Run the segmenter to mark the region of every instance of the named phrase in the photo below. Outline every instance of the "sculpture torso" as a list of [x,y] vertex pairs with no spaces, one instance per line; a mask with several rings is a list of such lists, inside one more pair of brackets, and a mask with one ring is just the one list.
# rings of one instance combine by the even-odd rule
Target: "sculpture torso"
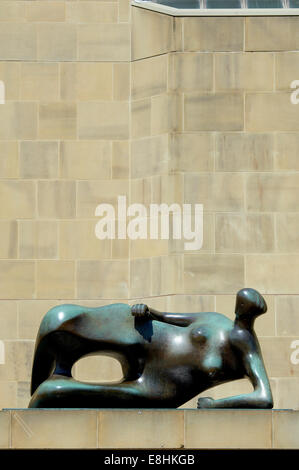
[[198,320],[186,327],[167,324],[152,320],[153,333],[153,341],[144,344],[146,356],[142,378],[145,382],[151,379],[153,372],[160,375],[161,387],[166,383],[175,384],[179,396],[186,395],[186,400],[206,389],[221,383],[243,377],[244,369],[233,352],[233,346],[230,340],[230,336],[235,324],[223,315],[212,312],[198,313]]

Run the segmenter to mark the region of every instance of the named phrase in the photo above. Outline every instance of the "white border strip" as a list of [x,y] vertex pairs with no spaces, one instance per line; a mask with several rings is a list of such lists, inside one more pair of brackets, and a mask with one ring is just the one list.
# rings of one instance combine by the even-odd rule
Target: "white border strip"
[[150,10],[169,15],[174,16],[244,16],[299,16],[299,8],[293,8],[261,9],[181,9],[175,8],[145,0],[132,0],[131,3],[134,6]]

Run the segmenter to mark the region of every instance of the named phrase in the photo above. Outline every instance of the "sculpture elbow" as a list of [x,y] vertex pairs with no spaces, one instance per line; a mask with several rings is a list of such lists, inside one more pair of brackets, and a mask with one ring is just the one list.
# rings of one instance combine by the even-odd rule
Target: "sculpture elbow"
[[261,408],[266,409],[272,409],[274,404],[273,401],[272,397],[271,399],[265,399],[263,403],[263,407]]
[[272,394],[271,396],[267,396],[264,395],[260,396],[259,396],[257,400],[257,406],[255,407],[262,409],[272,409],[274,404],[273,401]]

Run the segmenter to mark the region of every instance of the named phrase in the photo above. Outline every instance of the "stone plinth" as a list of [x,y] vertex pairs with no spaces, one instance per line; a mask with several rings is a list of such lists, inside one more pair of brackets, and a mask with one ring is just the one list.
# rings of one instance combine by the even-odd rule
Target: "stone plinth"
[[162,410],[87,409],[11,409],[0,411],[0,448],[65,448],[146,449],[172,448],[201,449],[239,448],[246,449],[299,449],[299,411],[289,410]]

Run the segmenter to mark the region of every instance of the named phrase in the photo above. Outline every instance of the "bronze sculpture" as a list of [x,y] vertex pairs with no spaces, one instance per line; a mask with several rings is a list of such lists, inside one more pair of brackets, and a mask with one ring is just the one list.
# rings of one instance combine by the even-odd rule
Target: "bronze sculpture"
[[[194,314],[179,314],[159,312],[143,304],[132,305],[114,304],[96,308],[87,308],[76,305],[66,305],[54,307],[47,313],[42,321],[37,338],[33,365],[31,390],[32,396],[29,407],[38,408],[177,408],[200,393],[219,384],[247,377],[253,385],[253,392],[246,394],[215,400],[207,397],[198,399],[198,408],[273,408],[273,399],[259,344],[253,328],[256,317],[266,312],[267,306],[262,296],[255,289],[242,289],[236,296],[235,322],[216,312],[206,312]],[[119,360],[122,366],[124,377],[119,383],[93,384],[76,381],[71,374],[72,365],[84,355],[100,353],[112,356]]]

